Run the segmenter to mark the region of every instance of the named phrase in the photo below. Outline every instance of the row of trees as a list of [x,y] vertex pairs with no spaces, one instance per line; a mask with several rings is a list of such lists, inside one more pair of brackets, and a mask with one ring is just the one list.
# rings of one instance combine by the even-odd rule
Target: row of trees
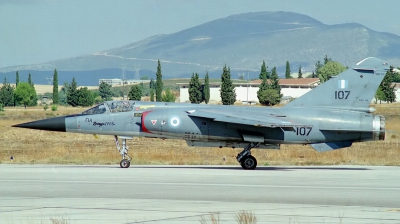
[[[204,85],[201,84],[199,80],[199,73],[193,73],[190,81],[188,90],[189,94],[189,99],[191,103],[198,104],[204,102],[208,104],[210,97],[210,93],[209,76],[207,71],[204,80]],[[236,96],[235,89],[231,80],[230,68],[225,65],[223,69],[223,73],[221,75],[221,87],[220,94],[223,105],[233,105],[236,100]]]
[[[118,94],[113,90],[109,84],[102,82],[99,86],[98,91],[90,91],[87,87],[79,88],[79,87],[74,77],[71,82],[72,83],[65,82],[59,92],[58,81],[58,73],[55,68],[53,76],[53,94],[48,98],[52,98],[54,104],[69,105],[74,107],[79,106],[90,106],[95,103],[99,103],[107,100],[111,100],[113,96]],[[37,95],[30,74],[28,75],[28,83],[20,82],[18,70],[16,73],[16,89],[5,79],[0,91],[0,104],[3,106],[12,106],[19,105],[32,106],[37,105]],[[152,101],[154,101],[154,92],[156,95],[156,101],[174,102],[176,98],[172,91],[168,89],[163,92],[162,74],[160,61],[158,61],[157,74],[157,80],[155,83],[152,79],[150,85],[150,90]],[[139,85],[133,85],[128,94],[128,98],[131,100],[140,100],[143,94],[143,82]]]
[[[268,71],[268,67],[265,65],[265,61],[263,61],[259,77],[262,81],[258,90],[257,95],[260,103],[264,105],[274,105],[279,103],[281,98],[281,88],[279,84],[279,77],[276,71],[276,66],[270,71]],[[193,73],[191,80],[189,84],[189,99],[191,103],[195,103],[197,104],[202,102],[209,103],[210,96],[209,77],[207,71],[204,81],[204,85],[201,85],[199,81],[199,76],[197,73]],[[231,105],[235,103],[236,99],[236,95],[235,88],[233,84],[231,78],[230,69],[225,63],[221,76],[221,85],[220,94],[221,100],[223,105]],[[287,63],[289,70],[290,75],[290,66],[288,61]]]
[[[265,65],[265,61],[263,61],[259,77],[262,81],[257,92],[257,96],[261,104],[271,106],[280,103],[282,95],[279,80],[280,80],[275,67],[268,71],[268,67]],[[315,70],[310,77],[315,78],[319,78],[321,83],[328,81],[331,77],[339,74],[348,69],[338,62],[334,61],[326,55],[323,61],[323,65],[319,60],[315,65]],[[205,81],[203,87],[199,81],[199,76],[197,73],[193,73],[189,86],[189,99],[191,103],[199,103],[203,102],[208,103],[210,91],[209,88],[208,73],[206,73]],[[392,83],[397,81],[397,77],[400,82],[400,74],[393,72],[393,66],[387,73],[380,86],[376,94],[376,99],[381,101],[394,102],[396,98],[394,90],[395,87]],[[225,64],[221,77],[221,88],[220,93],[222,104],[227,105],[232,105],[236,100],[236,96],[235,89],[232,83],[230,73],[230,69]],[[291,75],[290,64],[287,60],[286,65],[285,78],[292,78]],[[298,72],[298,78],[303,78],[302,70],[300,64]]]
[[[149,92],[148,92],[150,99],[150,101],[155,102],[153,101],[162,102],[175,102],[176,97],[172,91],[168,88],[167,87],[164,91],[164,87],[162,77],[162,73],[161,64],[159,60],[158,61],[156,76],[156,80],[155,82],[152,78],[150,81],[149,86]],[[131,100],[141,100],[141,98],[144,94],[145,90],[144,85],[143,83],[140,84],[131,86],[131,88],[128,94],[128,99]],[[102,89],[100,85],[99,90],[101,94],[102,93]],[[106,85],[108,84],[103,83],[101,85]],[[111,89],[111,86],[107,87]],[[148,79],[147,76],[146,79]]]
[[[264,60],[261,67],[260,76],[262,81],[257,92],[257,96],[261,104],[271,106],[280,103],[282,95],[281,92],[281,88],[279,84],[279,77],[276,71],[276,67],[272,68],[270,72],[266,69],[269,68],[265,65],[265,61]],[[289,62],[287,62],[288,66]]]
[[[88,106],[111,99],[115,94],[110,85],[104,82],[100,84],[98,91],[92,91],[85,87],[79,89],[75,78],[69,83],[65,83],[59,92],[58,88],[58,74],[55,68],[53,78],[53,95],[52,93],[53,104],[67,104],[73,106]],[[28,77],[28,82],[20,82],[18,70],[16,73],[16,87],[11,86],[5,78],[2,86],[0,89],[0,103],[4,106],[13,106],[17,105],[32,106],[37,105],[37,96],[33,82],[30,73]],[[263,60],[259,77],[262,81],[257,92],[257,96],[261,104],[266,105],[274,105],[279,103],[282,96],[279,81],[279,77],[274,66],[270,71]],[[193,73],[189,85],[189,100],[193,103],[208,103],[210,99],[210,95],[209,76],[207,71],[206,73],[203,86],[200,82],[198,73]],[[152,78],[149,84],[150,100],[160,102],[175,102],[175,96],[170,89],[166,89],[163,93],[163,85],[161,65],[159,60],[156,75],[156,82]],[[319,60],[315,65],[315,70],[311,77],[318,77],[322,83],[347,69],[342,65],[325,56],[323,65]],[[394,102],[396,98],[394,90],[393,82],[400,81],[400,75],[396,73],[391,69],[386,75],[379,88],[376,94],[376,99],[381,101]],[[225,65],[221,75],[221,88],[220,92],[221,100],[224,105],[232,105],[236,100],[236,95],[234,86],[231,80],[230,68]],[[143,94],[143,83],[140,85],[133,85],[128,94],[129,100],[140,100]],[[286,78],[291,78],[290,64],[287,60],[285,75]],[[298,78],[302,78],[301,66],[299,65]]]
[[2,86],[0,89],[0,101],[1,107],[6,106],[15,106],[20,105],[29,106],[33,106],[37,105],[37,99],[38,99],[34,85],[32,81],[31,74],[28,75],[28,82],[20,82],[19,79],[19,74],[17,71],[16,76],[16,87],[11,86],[11,84],[7,82],[7,79],[5,78]]
[[199,74],[197,73],[193,73],[189,84],[189,90],[188,88],[190,102],[193,103],[198,104],[204,101],[207,105],[209,101],[210,92],[209,83],[208,71],[206,74],[204,81],[204,86],[200,84],[199,78]]

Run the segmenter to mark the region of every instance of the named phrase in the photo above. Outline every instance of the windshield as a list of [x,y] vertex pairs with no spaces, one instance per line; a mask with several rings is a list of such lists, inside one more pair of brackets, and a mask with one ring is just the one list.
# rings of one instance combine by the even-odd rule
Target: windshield
[[89,109],[81,113],[84,114],[98,114],[111,113],[128,112],[133,110],[135,102],[133,101],[109,101],[102,104],[100,104]]
[[111,113],[126,112],[132,111],[133,110],[134,102],[132,101],[108,101],[110,102],[106,102]]
[[102,114],[106,113],[107,110],[105,105],[104,104],[100,104],[87,110],[81,113],[84,114]]

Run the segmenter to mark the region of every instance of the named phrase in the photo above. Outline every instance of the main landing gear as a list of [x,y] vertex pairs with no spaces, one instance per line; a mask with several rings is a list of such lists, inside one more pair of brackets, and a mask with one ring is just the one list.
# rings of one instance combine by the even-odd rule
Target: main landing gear
[[256,158],[251,155],[251,151],[250,150],[259,146],[260,144],[261,143],[252,142],[247,146],[238,154],[236,158],[238,162],[239,162],[243,169],[248,170],[253,170],[255,169],[257,165],[257,161]]
[[122,147],[120,147],[119,140],[118,141],[118,136],[115,135],[115,142],[117,149],[122,157],[122,159],[120,163],[120,167],[123,168],[128,168],[130,165],[131,157],[128,156],[128,146],[126,144],[126,139],[122,139]]

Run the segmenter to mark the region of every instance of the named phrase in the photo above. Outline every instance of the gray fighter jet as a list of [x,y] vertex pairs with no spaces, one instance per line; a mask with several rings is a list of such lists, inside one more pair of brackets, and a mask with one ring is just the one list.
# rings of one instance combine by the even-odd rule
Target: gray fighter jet
[[[317,87],[311,91],[280,108],[233,106],[131,101],[108,101],[78,114],[35,121],[12,126],[16,127],[54,131],[114,136],[117,149],[122,156],[120,164],[121,168],[129,168],[131,159],[128,155],[128,147],[125,140],[135,137],[143,137],[169,139],[184,139],[189,146],[220,147],[240,147],[245,148],[235,158],[245,170],[254,170],[257,165],[257,160],[251,154],[251,149],[255,148],[266,149],[279,149],[281,144],[308,144],[317,151],[322,152],[348,147],[354,142],[385,140],[385,117],[378,115],[373,115],[374,109],[370,107],[370,103],[377,89],[389,68],[388,62],[375,58],[366,58],[355,65],[354,69],[348,69],[342,73]],[[122,147],[119,139],[122,139]]]

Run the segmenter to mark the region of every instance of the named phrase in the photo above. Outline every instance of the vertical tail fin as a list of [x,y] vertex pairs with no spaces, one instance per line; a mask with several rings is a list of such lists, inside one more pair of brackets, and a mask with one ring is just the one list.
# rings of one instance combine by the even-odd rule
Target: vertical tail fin
[[348,109],[361,110],[365,110],[367,109],[375,94],[389,67],[387,62],[377,58],[369,57],[357,63],[353,69],[348,69],[338,75],[323,83],[314,89],[284,106],[285,107],[327,107]]

